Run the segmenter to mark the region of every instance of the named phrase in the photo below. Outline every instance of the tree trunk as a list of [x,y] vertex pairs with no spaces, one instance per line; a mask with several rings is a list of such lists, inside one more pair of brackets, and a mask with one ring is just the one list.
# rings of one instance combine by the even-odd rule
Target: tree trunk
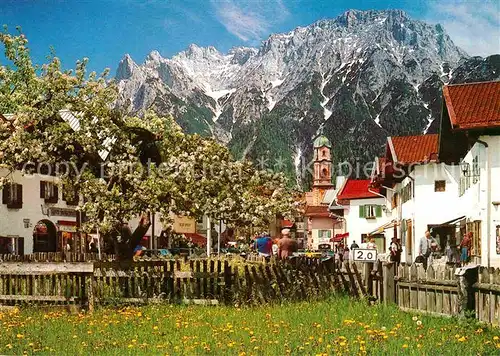
[[134,254],[134,250],[137,245],[139,245],[144,236],[150,228],[151,224],[149,217],[144,214],[141,219],[137,228],[132,233],[129,227],[125,225],[120,228],[120,242],[117,238],[113,239],[115,246],[115,252],[118,260],[129,260],[133,258]]

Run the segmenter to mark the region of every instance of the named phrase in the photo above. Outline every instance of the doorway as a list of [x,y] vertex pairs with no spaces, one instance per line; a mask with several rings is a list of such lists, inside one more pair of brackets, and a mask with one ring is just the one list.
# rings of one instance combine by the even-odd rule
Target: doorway
[[57,252],[57,230],[54,224],[49,220],[40,220],[36,225],[33,232],[33,237],[34,245],[33,252]]

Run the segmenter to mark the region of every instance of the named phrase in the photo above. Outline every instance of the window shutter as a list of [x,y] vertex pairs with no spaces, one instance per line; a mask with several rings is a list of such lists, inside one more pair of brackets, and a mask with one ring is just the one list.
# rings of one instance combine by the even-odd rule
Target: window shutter
[[331,239],[332,235],[332,231],[331,230],[327,230],[327,238],[330,239]]
[[42,181],[40,181],[40,198],[45,198],[46,184],[46,182]]
[[59,198],[58,189],[58,185],[54,184],[54,196],[52,200],[53,203],[57,203]]
[[4,185],[2,191],[2,204],[8,204],[9,200],[10,186],[10,184],[8,183]]
[[23,200],[23,187],[21,184],[17,184],[16,186],[17,192],[17,201],[15,202],[18,207],[21,208],[22,208]]
[[376,217],[382,217],[382,206],[378,205],[377,204],[375,211],[376,209]]
[[366,206],[363,205],[359,206],[359,216],[360,218],[364,218],[365,216],[365,207]]

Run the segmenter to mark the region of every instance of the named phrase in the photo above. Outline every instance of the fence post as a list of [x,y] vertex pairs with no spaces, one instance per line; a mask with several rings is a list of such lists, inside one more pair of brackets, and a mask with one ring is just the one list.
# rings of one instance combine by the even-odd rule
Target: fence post
[[395,296],[395,263],[389,262],[383,262],[383,294],[384,304],[396,303]]
[[467,312],[475,312],[475,298],[473,286],[478,280],[478,273],[479,269],[478,266],[464,266],[466,267],[457,268],[455,271],[455,275],[458,279],[458,311],[459,315],[463,317],[467,316]]
[[364,281],[366,288],[366,289],[368,296],[373,296],[373,281],[372,274],[373,266],[374,264],[370,262],[365,262],[363,266]]
[[92,271],[92,273],[88,275],[87,283],[86,290],[87,288],[88,304],[88,311],[93,313],[95,304],[94,285],[94,275],[95,271]]

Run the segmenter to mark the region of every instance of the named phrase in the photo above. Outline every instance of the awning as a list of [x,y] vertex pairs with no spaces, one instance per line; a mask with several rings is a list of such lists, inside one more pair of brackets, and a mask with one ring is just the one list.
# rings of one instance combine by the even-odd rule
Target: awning
[[455,219],[436,225],[434,225],[434,227],[446,225],[452,225],[457,223],[462,220],[466,218],[466,216],[462,216],[458,218],[455,218]]
[[349,235],[349,233],[346,233],[342,234],[336,234],[332,239],[331,237],[330,242],[342,242],[343,239],[348,237]]
[[381,226],[375,230],[369,233],[368,235],[370,235],[382,233],[387,229],[392,228],[395,226],[398,226],[399,224],[396,219],[391,221]]
[[183,235],[189,240],[193,243],[201,247],[204,246],[206,246],[207,240],[205,236],[195,233],[184,233]]
[[284,228],[292,228],[294,226],[294,222],[291,221],[286,219],[283,219],[281,222],[281,227]]

